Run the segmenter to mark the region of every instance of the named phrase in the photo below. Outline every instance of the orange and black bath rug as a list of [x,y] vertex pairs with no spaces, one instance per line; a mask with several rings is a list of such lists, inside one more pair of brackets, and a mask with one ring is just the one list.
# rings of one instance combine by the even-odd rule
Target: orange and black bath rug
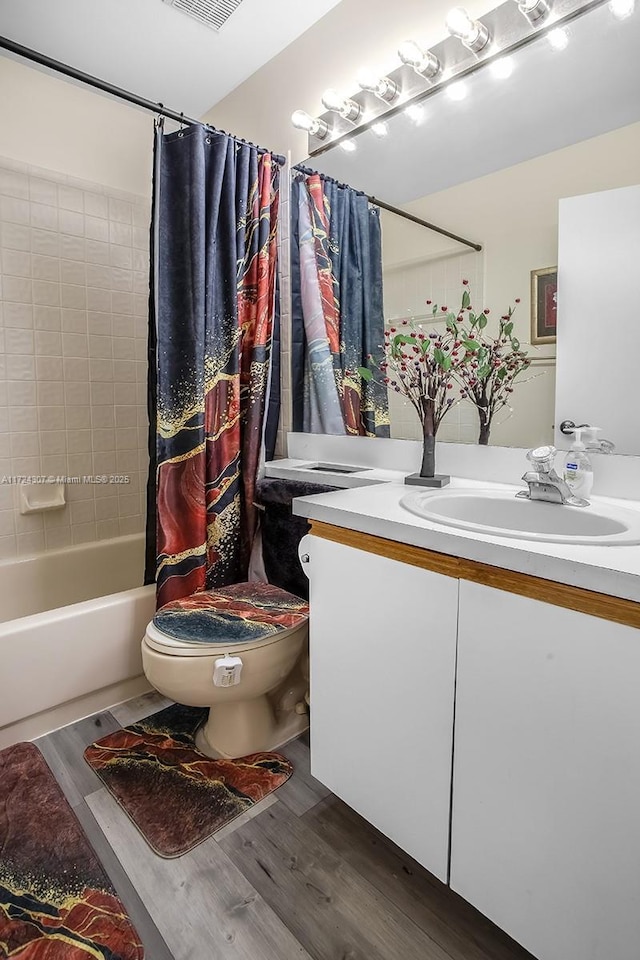
[[19,743],[0,752],[0,957],[61,960],[89,957],[99,960],[143,960],[144,950],[139,938],[75,816],[39,750],[32,743]]
[[206,717],[208,710],[175,704],[134,724],[109,735],[88,747],[84,756],[157,854],[166,858],[177,857],[187,852],[282,785],[292,775],[292,767],[288,760],[276,753],[258,753],[234,760],[214,760],[200,753],[195,746],[195,733]]

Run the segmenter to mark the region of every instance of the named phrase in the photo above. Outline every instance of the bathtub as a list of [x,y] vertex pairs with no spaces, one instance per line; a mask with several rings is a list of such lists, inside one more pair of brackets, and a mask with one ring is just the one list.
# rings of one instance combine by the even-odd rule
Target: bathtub
[[142,676],[140,641],[155,609],[155,587],[143,587],[144,537],[139,535],[56,550],[35,557],[0,563],[0,746],[20,738],[10,736],[14,730],[22,736],[35,736],[85,715],[149,688]]

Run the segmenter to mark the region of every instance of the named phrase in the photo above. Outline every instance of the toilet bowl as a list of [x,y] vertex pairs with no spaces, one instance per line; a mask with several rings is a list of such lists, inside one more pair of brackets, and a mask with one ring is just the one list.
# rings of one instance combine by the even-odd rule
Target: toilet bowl
[[307,689],[308,609],[306,602],[277,587],[262,583],[246,583],[195,594],[162,607],[148,626],[142,644],[143,669],[149,682],[161,693],[179,703],[209,708],[209,715],[195,737],[197,748],[208,756],[230,758],[278,748],[308,727],[308,715],[303,703]]

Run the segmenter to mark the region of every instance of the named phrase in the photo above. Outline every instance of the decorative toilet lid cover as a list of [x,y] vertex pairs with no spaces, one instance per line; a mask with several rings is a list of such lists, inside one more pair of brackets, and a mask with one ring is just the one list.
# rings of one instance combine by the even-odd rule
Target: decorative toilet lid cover
[[153,620],[154,626],[164,634],[176,640],[191,644],[244,643],[261,639],[297,628],[308,619],[309,607],[307,602],[271,584],[253,582],[237,584],[213,590],[196,593],[186,598],[169,602],[158,610]]

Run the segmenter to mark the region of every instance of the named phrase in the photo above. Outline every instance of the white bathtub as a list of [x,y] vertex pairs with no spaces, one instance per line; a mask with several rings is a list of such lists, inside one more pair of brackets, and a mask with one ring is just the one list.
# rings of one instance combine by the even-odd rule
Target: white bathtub
[[[144,537],[128,536],[112,540],[53,551],[35,557],[0,564],[0,742],[13,742],[8,729],[26,718],[42,717],[42,721],[21,726],[21,735],[35,735],[66,722],[118,701],[118,691],[130,692],[132,679],[142,676],[140,641],[155,609],[155,588],[140,586],[143,579]],[[89,696],[99,691],[109,691],[101,699]],[[77,705],[61,711],[69,702]]]

